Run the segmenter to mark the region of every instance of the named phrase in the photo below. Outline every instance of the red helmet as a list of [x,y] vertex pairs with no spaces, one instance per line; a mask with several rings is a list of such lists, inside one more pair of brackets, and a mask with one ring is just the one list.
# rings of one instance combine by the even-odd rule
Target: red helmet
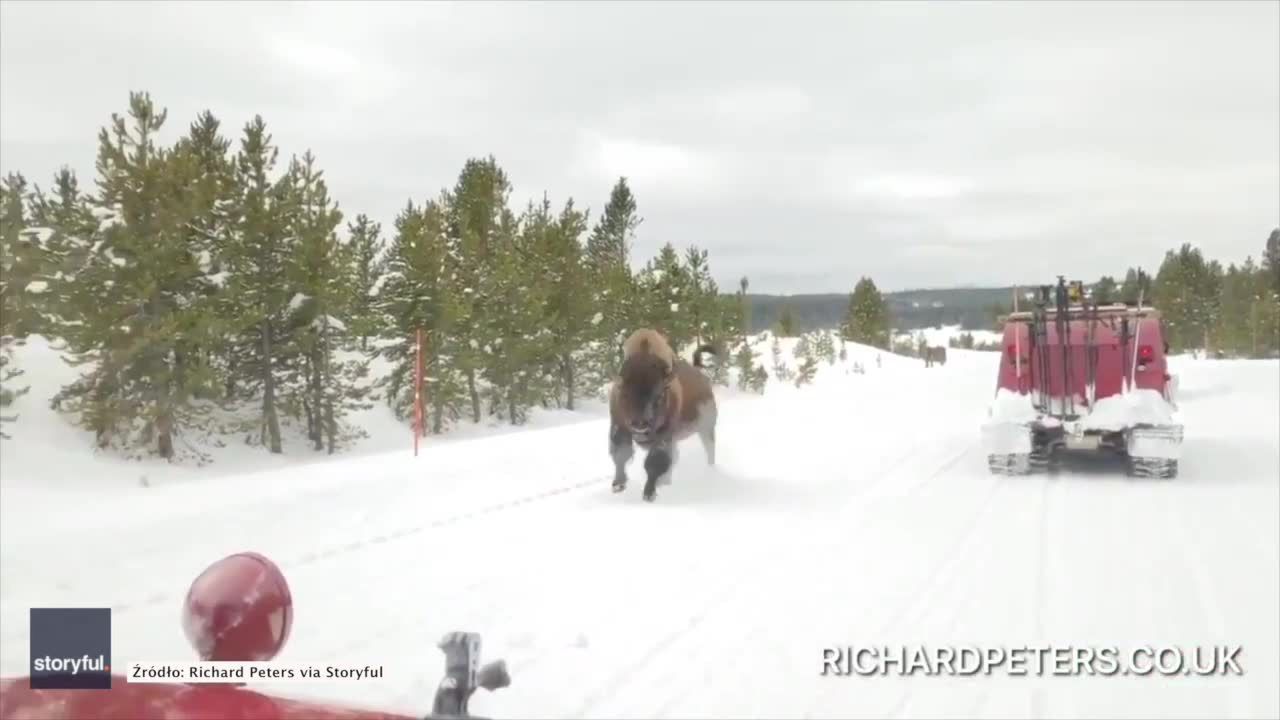
[[257,553],[246,552],[230,555],[212,564],[195,579],[188,592],[183,611],[182,624],[187,638],[203,661],[265,662],[275,657],[283,647],[290,633],[292,618],[292,602],[290,590],[279,568],[267,558]]

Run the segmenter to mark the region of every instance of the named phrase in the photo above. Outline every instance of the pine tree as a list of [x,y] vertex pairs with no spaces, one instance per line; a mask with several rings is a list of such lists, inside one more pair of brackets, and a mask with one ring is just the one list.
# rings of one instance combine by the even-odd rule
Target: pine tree
[[749,388],[755,367],[756,355],[749,343],[743,342],[734,356],[734,364],[738,371],[738,379],[737,386],[740,390],[745,391]]
[[756,367],[751,379],[751,390],[756,393],[760,394],[764,393],[769,380],[770,376],[765,367],[761,364]]
[[180,386],[190,384],[195,397],[205,399],[222,395],[215,386],[230,384],[234,369],[228,366],[230,356],[225,334],[236,325],[226,323],[234,304],[224,293],[227,276],[224,265],[232,226],[232,216],[236,190],[232,164],[228,157],[231,141],[221,135],[221,124],[211,112],[205,110],[189,127],[187,136],[179,140],[175,153],[186,173],[185,185],[190,203],[190,219],[183,231],[187,257],[192,273],[189,303],[195,322],[177,341],[174,353],[175,376]]
[[387,252],[387,271],[375,295],[379,312],[387,319],[389,331],[377,354],[389,360],[393,369],[379,384],[387,388],[386,401],[399,419],[413,415],[416,339],[419,329],[424,333],[424,388],[426,395],[423,416],[429,419],[432,433],[439,434],[462,416],[466,393],[465,379],[454,361],[458,343],[453,333],[454,326],[466,313],[465,301],[453,290],[448,222],[452,195],[444,191],[418,208],[410,200],[395,219],[395,234]]
[[[13,347],[17,341],[17,313],[12,302],[8,299],[16,283],[11,283],[12,271],[19,234],[25,226],[25,213],[24,202],[25,182],[20,175],[12,174],[0,185],[0,412],[10,406],[16,398],[29,391],[29,386],[15,387],[14,381],[24,372],[15,365]],[[0,423],[10,423],[18,419],[15,415],[0,415]],[[0,430],[0,439],[9,439],[9,435]]]
[[807,333],[800,336],[793,349],[793,356],[801,360],[809,358],[813,356],[813,344],[809,334]]
[[1140,268],[1131,268],[1127,270],[1124,281],[1119,291],[1119,301],[1128,304],[1137,304],[1141,298],[1144,303],[1150,303],[1152,296],[1152,277]]
[[772,339],[771,348],[771,353],[773,365],[773,375],[780,381],[786,381],[791,379],[792,375],[792,371],[786,364],[783,359],[783,355],[779,338],[776,336]]
[[870,278],[864,277],[859,280],[850,296],[845,318],[841,326],[842,337],[850,341],[888,350],[890,333],[888,307],[886,302]]
[[832,334],[826,330],[821,330],[816,332],[816,338],[814,346],[815,354],[817,358],[826,362],[830,365],[834,365],[836,361],[836,350]]
[[529,282],[541,282],[546,284],[545,314],[540,325],[546,330],[547,356],[553,364],[557,397],[563,392],[566,407],[571,410],[576,409],[578,396],[586,390],[583,374],[583,350],[592,339],[593,289],[590,284],[591,271],[581,239],[588,225],[588,213],[578,210],[570,198],[557,217],[551,218],[549,201],[544,198],[542,210],[531,227],[526,220],[525,232],[530,235],[530,252],[539,260],[530,268],[539,274]]
[[466,162],[455,184],[448,209],[449,251],[447,255],[451,280],[457,289],[456,299],[463,314],[453,322],[451,335],[454,342],[454,360],[465,378],[473,423],[482,422],[482,401],[479,379],[486,361],[482,348],[492,339],[486,335],[494,332],[492,318],[485,312],[499,313],[500,301],[485,296],[484,289],[495,287],[493,276],[497,257],[508,250],[514,231],[515,220],[507,206],[512,184],[493,156],[484,159],[472,158]]
[[805,356],[795,376],[794,384],[798,388],[804,385],[811,383],[815,377],[818,366],[817,360],[811,356]]
[[[550,332],[540,327],[546,303],[544,288],[537,278],[539,268],[530,261],[540,238],[522,234],[514,216],[505,215],[492,237],[494,254],[477,293],[504,311],[485,313],[487,323],[479,335],[482,343],[480,377],[488,385],[482,395],[488,400],[489,414],[504,416],[510,424],[520,424],[525,421],[526,411],[537,399],[541,360],[550,356],[552,351]],[[539,227],[532,233],[539,236],[545,233],[551,222],[548,203],[538,221]]]
[[174,458],[174,437],[184,423],[204,411],[189,404],[202,379],[198,373],[182,374],[175,359],[184,343],[204,341],[212,329],[205,306],[200,302],[196,280],[201,271],[188,246],[188,229],[199,208],[189,188],[197,171],[189,155],[178,150],[167,151],[156,146],[155,137],[165,122],[167,111],[157,109],[145,93],[132,93],[128,120],[114,114],[111,129],[100,132],[98,162],[100,195],[93,201],[102,212],[117,215],[120,221],[105,227],[68,294],[68,305],[84,322],[66,329],[72,364],[92,364],[90,373],[55,397],[55,404],[70,399],[81,412],[82,421],[94,430],[100,447],[111,444],[123,424],[134,431],[124,439],[127,445],[155,445],[156,452],[163,458]]
[[1103,276],[1093,285],[1092,292],[1092,301],[1100,305],[1111,304],[1117,300],[1120,290],[1114,278],[1110,276]]
[[4,277],[0,292],[0,310],[8,316],[11,333],[18,338],[42,332],[46,325],[42,317],[45,308],[44,295],[48,290],[49,264],[47,244],[52,233],[50,229],[31,225],[32,192],[24,176],[11,172],[0,185],[0,264]]
[[358,383],[367,370],[367,361],[351,359],[344,362],[339,356],[345,340],[353,337],[341,317],[349,317],[356,301],[354,270],[340,249],[336,233],[343,216],[329,197],[323,173],[315,167],[315,157],[309,151],[300,159],[294,158],[287,176],[291,181],[289,203],[295,208],[289,233],[298,246],[287,272],[292,290],[287,319],[292,344],[281,352],[295,359],[286,378],[286,412],[305,420],[308,436],[315,450],[327,449],[333,455],[339,442],[348,440],[355,432],[351,429],[343,430],[343,419],[352,409],[362,409],[366,390]]
[[386,271],[386,263],[383,257],[383,240],[381,236],[381,224],[372,221],[363,213],[356,216],[354,222],[347,225],[349,239],[344,248],[344,254],[349,265],[352,284],[350,291],[351,303],[349,328],[353,337],[358,339],[362,350],[368,349],[368,338],[380,335],[383,319],[375,310],[376,300],[371,294],[375,285]]
[[298,210],[294,189],[295,178],[288,174],[272,179],[279,152],[260,115],[246,124],[234,165],[236,196],[233,201],[231,225],[225,260],[228,274],[227,292],[234,305],[228,311],[234,345],[230,362],[240,383],[235,388],[240,397],[261,399],[258,440],[273,453],[283,453],[280,414],[293,359],[290,355],[294,345],[289,323],[291,292],[289,273],[299,242],[291,233]]
[[693,282],[672,243],[665,243],[657,254],[642,270],[636,280],[636,294],[641,312],[638,324],[653,328],[666,336],[677,353],[696,339],[696,331],[691,314],[687,310],[687,304],[693,300]]
[[1280,228],[1275,228],[1270,234],[1265,244],[1262,259],[1262,269],[1265,274],[1266,280],[1264,284],[1269,290],[1273,301],[1280,302]]
[[587,241],[584,250],[592,289],[590,304],[594,309],[586,372],[591,386],[603,389],[618,369],[620,346],[628,333],[638,326],[643,310],[636,281],[631,270],[631,251],[634,245],[636,231],[643,222],[637,211],[637,204],[625,177],[621,177],[612,188],[609,199]]

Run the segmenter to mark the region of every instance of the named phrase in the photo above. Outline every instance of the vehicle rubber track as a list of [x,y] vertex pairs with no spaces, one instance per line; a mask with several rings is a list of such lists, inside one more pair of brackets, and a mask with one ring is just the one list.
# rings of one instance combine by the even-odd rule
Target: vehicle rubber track
[[1048,453],[1038,448],[1030,453],[988,454],[988,467],[991,474],[1008,476],[1017,475],[1027,475],[1047,473],[1052,470],[1052,458]]
[[1133,477],[1167,479],[1176,478],[1178,473],[1178,460],[1161,458],[1145,458],[1129,456],[1128,461],[1128,474]]

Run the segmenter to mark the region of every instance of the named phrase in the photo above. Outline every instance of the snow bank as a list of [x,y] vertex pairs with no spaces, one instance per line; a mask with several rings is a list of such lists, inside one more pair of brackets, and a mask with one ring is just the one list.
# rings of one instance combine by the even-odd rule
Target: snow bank
[[1177,414],[1157,391],[1146,389],[1140,389],[1100,399],[1095,404],[1092,412],[1082,420],[1081,424],[1085,429],[1111,431],[1115,431],[1141,424],[1154,425],[1170,425],[1179,424]]
[[988,416],[991,424],[1000,423],[1027,423],[1035,420],[1039,414],[1034,405],[1032,398],[1029,394],[1021,394],[1004,388],[1000,388],[988,409]]
[[924,338],[930,347],[949,347],[951,340],[956,339],[967,333],[973,337],[975,345],[982,344],[998,344],[1002,342],[1003,337],[1000,333],[988,330],[968,330],[959,325],[946,325],[948,326],[913,329],[894,332],[894,342],[908,342],[917,343],[920,337]]

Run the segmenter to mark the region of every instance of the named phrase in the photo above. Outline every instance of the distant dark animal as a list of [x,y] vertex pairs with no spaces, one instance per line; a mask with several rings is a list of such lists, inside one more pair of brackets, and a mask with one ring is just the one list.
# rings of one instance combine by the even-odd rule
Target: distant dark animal
[[926,347],[923,352],[926,367],[930,367],[935,363],[945,365],[947,358],[947,350],[945,346],[940,346],[936,347]]
[[610,420],[609,450],[615,465],[614,492],[624,491],[627,483],[626,467],[637,445],[648,452],[643,465],[647,476],[642,498],[647,501],[655,500],[657,486],[669,484],[677,458],[677,443],[697,433],[710,464],[715,464],[715,437],[717,407],[711,383],[700,371],[703,353],[715,354],[711,345],[701,345],[693,354],[692,365],[677,357],[664,337],[652,329],[641,329],[633,333],[623,345],[623,358],[619,374],[610,392]]

